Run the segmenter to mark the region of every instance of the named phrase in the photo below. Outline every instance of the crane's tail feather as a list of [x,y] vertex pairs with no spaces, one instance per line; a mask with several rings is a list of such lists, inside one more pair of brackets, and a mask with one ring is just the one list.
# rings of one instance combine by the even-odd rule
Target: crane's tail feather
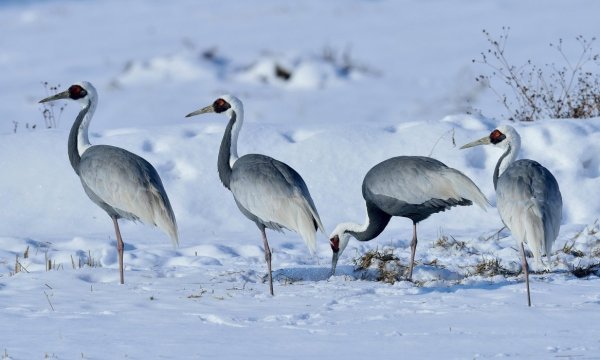
[[525,215],[523,221],[523,226],[525,230],[524,239],[528,245],[533,254],[533,256],[537,266],[543,265],[542,255],[546,254],[549,255],[546,250],[544,227],[542,221],[542,215],[540,212],[538,207],[531,205],[525,211]]
[[324,234],[326,234],[326,231],[318,214],[315,208],[309,206],[309,209],[311,214],[313,218],[313,222],[316,229],[314,230],[319,230]]
[[152,221],[157,227],[165,232],[171,239],[174,246],[178,246],[179,241],[177,225],[175,216],[169,201],[166,195],[162,196],[163,193],[154,187],[150,187],[150,192],[152,208]]
[[449,170],[454,170],[447,174],[447,178],[452,184],[459,198],[467,199],[475,203],[485,211],[490,205],[489,201],[481,191],[477,185],[468,177],[459,171],[454,169]]
[[550,257],[552,250],[553,245],[559,234],[560,228],[560,224],[562,216],[562,198],[561,201],[561,205],[557,207],[546,208],[542,211],[543,213],[542,221],[544,225],[544,232],[545,240],[544,238],[545,253],[547,257]]
[[542,259],[542,255],[551,253],[546,250],[545,238],[546,234],[542,220],[542,215],[538,207],[533,200],[527,204],[521,204],[525,205],[514,209],[517,211],[511,216],[508,222],[513,237],[519,244],[523,243],[527,244],[533,255],[536,267],[544,266]]
[[295,210],[295,214],[290,214],[289,220],[293,222],[289,228],[293,229],[298,232],[303,239],[312,256],[316,253],[316,231],[320,230],[325,233],[324,227],[315,208],[302,197],[297,197],[294,201],[297,205],[293,207]]

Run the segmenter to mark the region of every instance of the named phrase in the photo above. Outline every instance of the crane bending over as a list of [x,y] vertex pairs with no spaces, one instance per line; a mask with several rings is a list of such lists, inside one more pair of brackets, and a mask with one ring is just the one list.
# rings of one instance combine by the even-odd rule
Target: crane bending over
[[350,223],[342,223],[337,226],[330,237],[330,242],[333,253],[332,262],[332,275],[334,274],[339,256],[344,250],[348,243],[351,236],[360,241],[368,241],[378,236],[386,227],[392,216],[398,216],[408,218],[413,221],[413,236],[411,244],[411,259],[408,277],[411,281],[417,242],[417,223],[427,218],[432,214],[449,209],[454,206],[465,206],[470,205],[474,202],[485,210],[489,203],[478,187],[465,175],[433,158],[416,156],[400,156],[385,160],[371,168],[364,178],[362,186],[362,193],[366,203],[367,217],[365,225]]
[[96,90],[89,81],[71,85],[68,90],[43,99],[40,103],[63,99],[76,100],[82,108],[71,128],[68,140],[68,153],[70,162],[75,172],[80,178],[83,188],[90,199],[110,216],[113,222],[117,240],[120,279],[120,283],[124,285],[123,257],[124,245],[118,224],[119,218],[155,225],[168,234],[175,246],[178,242],[178,236],[175,216],[160,178],[153,166],[142,158],[128,151],[114,146],[89,144],[88,128],[97,105],[98,99]]
[[312,255],[316,250],[316,230],[325,231],[308,189],[301,176],[293,169],[284,163],[265,155],[257,154],[248,154],[238,157],[237,150],[237,139],[243,123],[243,105],[239,99],[231,95],[224,95],[216,100],[210,105],[186,115],[186,117],[208,113],[224,113],[229,119],[220,147],[218,158],[218,171],[220,179],[224,186],[232,192],[235,201],[239,209],[245,216],[256,224],[261,232],[264,246],[265,258],[268,268],[270,295],[274,295],[273,286],[271,260],[271,254],[265,230],[267,228],[282,232],[283,228],[295,231],[302,236]]
[[562,198],[558,184],[551,172],[537,162],[529,159],[516,160],[521,144],[520,136],[512,126],[504,125],[495,129],[487,136],[464,145],[461,149],[482,145],[493,145],[505,150],[498,161],[493,174],[493,181],[497,197],[497,207],[503,222],[511,232],[517,243],[522,259],[522,267],[525,274],[527,292],[528,306],[531,306],[528,267],[523,243],[528,243],[537,266],[543,265],[542,255],[550,256],[553,244],[559,233],[562,214]]

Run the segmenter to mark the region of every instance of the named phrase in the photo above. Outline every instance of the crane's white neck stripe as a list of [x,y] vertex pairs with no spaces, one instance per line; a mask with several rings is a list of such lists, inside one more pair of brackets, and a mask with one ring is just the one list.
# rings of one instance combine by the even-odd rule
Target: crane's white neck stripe
[[237,103],[233,103],[231,108],[227,111],[232,113],[229,114],[230,118],[235,117],[235,122],[233,126],[232,131],[230,149],[230,157],[229,162],[231,167],[238,160],[239,156],[238,157],[237,146],[238,138],[243,122],[243,108],[239,107]]
[[370,223],[369,217],[367,212],[365,223],[363,225],[351,222],[341,223],[336,227],[332,234],[332,237],[337,234],[337,236],[350,231],[353,232],[358,233],[366,231]]
[[88,110],[84,117],[84,118],[80,125],[78,130],[77,141],[77,149],[80,156],[91,146],[88,135],[88,128],[95,110],[95,104],[89,100],[87,104]]

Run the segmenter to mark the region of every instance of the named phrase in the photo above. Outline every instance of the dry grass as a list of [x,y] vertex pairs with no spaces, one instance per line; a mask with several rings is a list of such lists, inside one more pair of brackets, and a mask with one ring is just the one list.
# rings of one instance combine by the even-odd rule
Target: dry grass
[[394,254],[394,250],[390,248],[382,250],[376,249],[367,251],[365,254],[353,260],[357,270],[366,270],[370,268],[375,268],[377,271],[376,280],[379,281],[392,284],[401,279],[407,268],[407,267],[401,264],[399,258]]
[[[15,259],[14,272],[10,272],[9,276],[12,276],[23,271],[29,273],[28,269],[24,266],[20,260],[19,255],[20,254],[15,254]],[[28,245],[26,249],[23,254],[23,259],[28,259],[29,255],[29,247]]]
[[583,251],[574,248],[575,242],[576,241],[574,241],[569,244],[569,242],[566,242],[561,250],[563,253],[571,255],[575,257],[584,257],[585,255]]
[[200,298],[203,297],[204,294],[208,292],[208,290],[201,288],[200,289],[200,290],[195,293],[189,295],[187,298],[192,299]]
[[[29,273],[30,272],[27,267],[30,262],[24,262],[25,259],[30,260],[34,259],[38,254],[37,247],[34,254],[31,253],[29,244],[22,255],[19,253],[15,255],[15,261],[13,270],[9,272],[10,277],[21,272]],[[71,257],[71,264],[73,269],[80,269],[86,266],[89,267],[102,267],[101,263],[99,259],[93,257],[89,249],[88,252],[82,256],[78,256],[76,261],[72,254]],[[44,252],[44,258],[43,262],[45,271],[57,270],[64,269],[64,264],[56,262],[56,259],[52,259],[47,248]]]
[[439,247],[448,250],[450,249],[458,251],[462,250],[466,248],[466,242],[457,240],[454,237],[445,235],[441,232],[438,238],[434,244],[434,247]]
[[514,271],[502,266],[500,259],[495,257],[494,258],[486,259],[484,256],[481,261],[476,264],[471,275],[477,275],[481,276],[490,277],[500,275],[507,277],[508,276],[517,276],[520,272]]
[[582,278],[587,277],[591,275],[599,276],[600,278],[600,263],[595,263],[586,266],[576,265],[578,266],[573,266],[570,271],[572,274],[578,278]]
[[100,260],[97,259],[93,257],[90,250],[88,250],[87,255],[88,256],[84,259],[79,258],[79,266],[80,268],[84,266],[92,267],[93,268],[98,267],[102,267]]
[[[60,122],[61,115],[62,115],[67,105],[67,101],[62,101],[60,102],[50,102],[41,104],[42,108],[40,110],[44,119],[45,127],[49,129],[53,128],[57,128]],[[47,82],[42,82],[46,93],[46,97],[57,94],[62,91],[60,84],[55,85],[51,85]],[[32,125],[32,129],[34,129],[36,125]],[[58,107],[58,110],[54,109]]]
[[[586,256],[585,252],[579,249],[575,248],[576,243],[583,237],[583,242],[589,241],[589,237],[597,240],[596,241],[600,240],[598,238],[600,235],[600,225],[598,222],[598,218],[593,223],[587,226],[580,231],[575,234],[570,240],[565,243],[560,251],[566,254],[579,258]],[[600,245],[590,250],[590,256],[595,257],[600,257]]]

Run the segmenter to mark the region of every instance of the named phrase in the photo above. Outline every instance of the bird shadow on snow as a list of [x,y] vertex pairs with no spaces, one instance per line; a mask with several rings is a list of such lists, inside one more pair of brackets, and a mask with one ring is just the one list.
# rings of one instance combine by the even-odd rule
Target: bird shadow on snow
[[318,267],[314,268],[302,267],[296,268],[286,268],[273,271],[273,279],[282,282],[286,282],[309,281],[316,282],[325,280],[329,279],[331,273],[331,269],[326,267]]
[[[124,251],[133,251],[137,249],[137,247],[129,242],[123,241]],[[113,240],[111,237],[110,245],[111,249],[114,249],[116,253],[117,244],[117,240]]]
[[[411,285],[415,288],[419,289],[419,294],[437,293],[452,293],[463,290],[495,290],[522,282],[522,279],[515,277],[508,278],[498,277],[489,278],[478,276],[471,277],[455,274],[458,276],[451,279],[433,279],[423,280],[419,279],[419,271],[422,266],[416,266],[412,282],[403,278],[396,281],[395,284]],[[362,281],[376,283],[380,283],[383,285],[395,286],[393,284],[385,283],[378,279],[379,272],[375,269],[357,269],[352,265],[339,265],[336,271],[335,277],[342,277],[348,281]],[[433,269],[434,273],[440,269]],[[406,287],[401,285],[402,289]]]
[[[307,267],[287,268],[272,271],[274,280],[283,283],[292,283],[302,281],[319,282],[342,277],[348,281],[365,281],[385,285],[389,285],[377,280],[376,270],[372,269],[362,270],[356,270],[354,266],[350,265],[340,265],[336,270],[336,275],[331,277],[331,269],[328,267],[305,268]],[[496,290],[503,287],[512,285],[521,281],[515,278],[495,279],[486,278],[466,279],[469,283],[461,283],[456,280],[417,281],[413,282],[402,279],[396,283],[413,284],[414,287],[419,289],[420,294],[425,294],[437,292],[442,293],[452,293],[457,291],[474,289],[483,290]],[[263,275],[263,281],[266,281],[267,275]]]
[[513,285],[519,282],[515,280],[506,279],[498,281],[494,281],[482,279],[482,280],[475,281],[468,284],[459,283],[455,284],[451,284],[435,285],[431,286],[427,285],[420,287],[420,294],[439,293],[453,293],[458,291],[467,290],[487,290],[491,291],[500,289],[504,287]]

